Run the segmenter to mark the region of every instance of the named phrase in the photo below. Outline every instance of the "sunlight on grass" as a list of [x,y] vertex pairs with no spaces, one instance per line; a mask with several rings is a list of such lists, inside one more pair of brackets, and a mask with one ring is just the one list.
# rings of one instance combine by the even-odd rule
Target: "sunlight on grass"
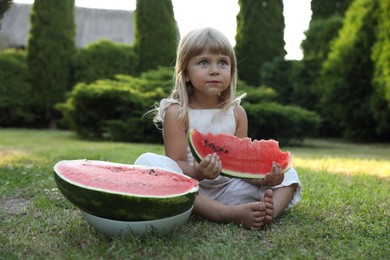
[[298,170],[303,189],[302,201],[260,232],[254,232],[242,229],[233,224],[219,225],[194,216],[174,234],[170,236],[154,235],[143,237],[108,238],[94,230],[82,217],[79,210],[60,193],[53,177],[53,166],[60,160],[81,159],[100,160],[124,163],[132,163],[143,152],[165,153],[162,144],[147,144],[81,140],[73,132],[64,131],[12,129],[0,129],[0,259],[19,259],[23,258],[42,259],[62,258],[69,259],[166,259],[238,259],[242,258],[251,259],[387,259],[390,254],[388,244],[389,239],[390,163],[390,144],[357,144],[334,140],[307,140],[302,144],[284,148],[293,154],[293,165]]
[[294,157],[293,162],[294,167],[299,167],[309,169],[315,171],[326,171],[330,173],[336,173],[348,175],[366,174],[383,178],[390,178],[390,161],[369,159],[355,158],[330,157],[316,158],[308,158]]
[[27,158],[31,155],[28,152],[20,150],[14,149],[6,149],[0,148],[0,167],[3,166],[19,161],[25,158]]

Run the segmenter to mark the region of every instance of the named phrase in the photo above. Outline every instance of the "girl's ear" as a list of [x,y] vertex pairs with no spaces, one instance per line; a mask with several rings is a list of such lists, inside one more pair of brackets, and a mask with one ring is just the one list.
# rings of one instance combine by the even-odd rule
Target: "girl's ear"
[[190,82],[190,79],[187,73],[185,73],[185,80],[186,82]]

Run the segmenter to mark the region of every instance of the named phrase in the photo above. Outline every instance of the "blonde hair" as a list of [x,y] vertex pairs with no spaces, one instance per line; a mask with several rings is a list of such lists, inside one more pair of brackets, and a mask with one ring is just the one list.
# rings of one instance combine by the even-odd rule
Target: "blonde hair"
[[[192,91],[192,87],[191,82],[186,82],[186,69],[189,62],[193,57],[201,54],[206,50],[214,54],[220,54],[228,56],[230,58],[231,66],[231,80],[229,86],[225,91],[221,92],[219,96],[222,106],[222,111],[226,111],[236,100],[241,98],[236,98],[237,70],[237,65],[234,50],[227,37],[215,28],[200,28],[191,31],[180,40],[177,50],[174,78],[174,87],[171,92],[169,98],[174,99],[179,101],[180,107],[178,114],[178,123],[182,125],[188,112],[189,105],[189,101]],[[157,115],[154,120],[155,124],[159,120]]]

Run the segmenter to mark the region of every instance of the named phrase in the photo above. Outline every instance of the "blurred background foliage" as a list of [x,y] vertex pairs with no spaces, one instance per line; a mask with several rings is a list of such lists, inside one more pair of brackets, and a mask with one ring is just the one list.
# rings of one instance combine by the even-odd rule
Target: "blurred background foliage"
[[[238,0],[240,11],[237,16],[236,50],[239,74],[238,91],[249,95],[241,102],[247,111],[249,122],[249,136],[258,139],[274,138],[285,143],[300,141],[307,137],[337,137],[357,141],[388,142],[390,137],[390,0],[311,0],[312,18],[302,46],[304,56],[302,60],[285,60],[284,37],[283,0],[272,1]],[[135,142],[162,142],[161,132],[155,128],[148,112],[162,98],[168,95],[172,87],[173,63],[179,37],[171,0],[149,0],[137,1],[134,23],[136,29],[134,45],[121,44],[103,40],[92,43],[84,48],[76,48],[74,42],[74,0],[63,0],[59,6],[48,0],[36,0],[32,6],[30,38],[25,50],[0,49],[0,127],[61,128],[75,130],[82,138]],[[12,1],[1,0],[0,18],[12,4]],[[149,15],[151,9],[159,15]]]

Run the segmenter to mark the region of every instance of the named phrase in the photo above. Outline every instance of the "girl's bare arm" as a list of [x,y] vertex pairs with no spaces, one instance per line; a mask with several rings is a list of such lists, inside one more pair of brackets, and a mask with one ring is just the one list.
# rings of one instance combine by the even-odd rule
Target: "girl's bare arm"
[[199,180],[206,179],[213,179],[217,177],[220,173],[221,169],[221,163],[219,158],[217,154],[212,154],[203,159],[200,163],[195,162],[191,166],[187,161],[187,138],[186,134],[187,130],[186,122],[184,122],[184,125],[179,125],[177,121],[177,113],[180,105],[172,105],[167,108],[164,120],[163,129],[164,138],[165,154],[172,159],[176,161],[179,166],[185,174],[191,177]]
[[242,138],[247,137],[248,133],[248,121],[246,112],[244,108],[240,105],[236,105],[234,109],[234,114],[236,122],[236,129],[235,136]]

